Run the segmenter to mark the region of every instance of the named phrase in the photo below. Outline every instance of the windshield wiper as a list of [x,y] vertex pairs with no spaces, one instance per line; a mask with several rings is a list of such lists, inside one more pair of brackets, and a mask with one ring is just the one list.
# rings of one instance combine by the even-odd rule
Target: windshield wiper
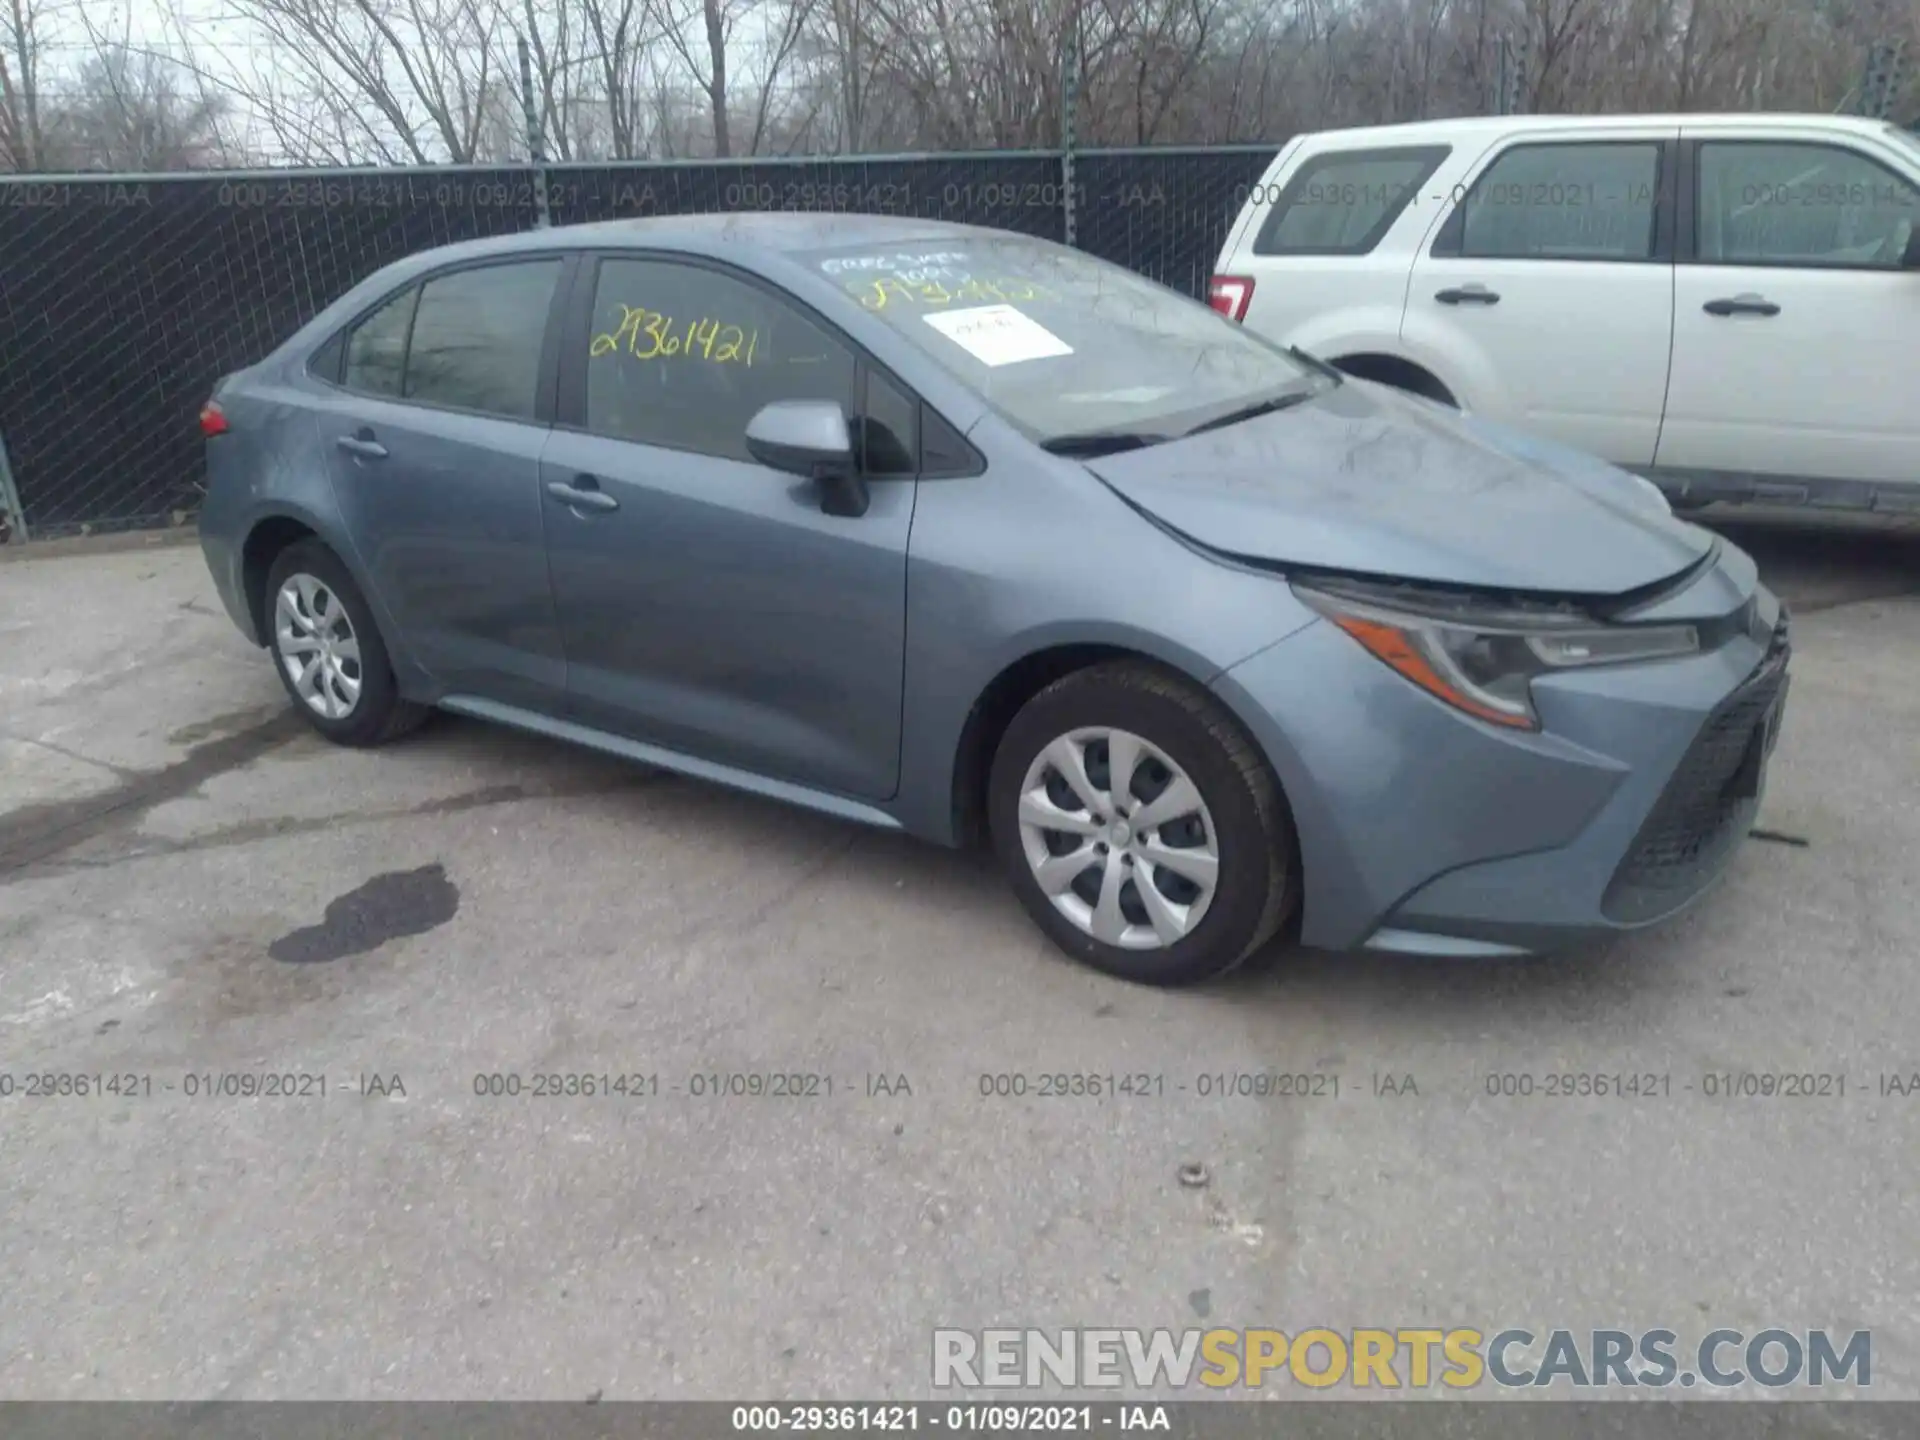
[[1286,350],[1295,359],[1329,380],[1336,386],[1344,382],[1344,374],[1335,366],[1295,345],[1287,345]]
[[1247,405],[1195,425],[1185,433],[1191,435],[1225,427],[1268,414],[1294,407],[1312,398],[1312,391],[1292,391]]
[[1064,434],[1051,437],[1041,442],[1041,448],[1053,454],[1090,458],[1160,444],[1172,438],[1166,434],[1107,430]]

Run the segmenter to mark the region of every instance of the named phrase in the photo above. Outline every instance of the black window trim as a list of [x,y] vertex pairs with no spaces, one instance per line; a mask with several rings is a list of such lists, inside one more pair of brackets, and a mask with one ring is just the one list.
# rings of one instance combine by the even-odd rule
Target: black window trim
[[1699,149],[1705,145],[1762,146],[1801,146],[1842,151],[1878,168],[1896,182],[1920,193],[1920,185],[1880,158],[1837,137],[1728,135],[1693,135],[1682,140],[1679,147],[1678,236],[1675,263],[1689,266],[1816,273],[1912,274],[1898,266],[1851,263],[1832,264],[1762,260],[1704,259],[1699,256]]
[[[339,326],[332,331],[309,353],[304,368],[307,375],[335,388],[340,388],[340,378],[344,368],[348,337],[351,330],[346,326]],[[331,346],[333,350],[330,374],[318,366],[321,357],[327,354]]]
[[[581,251],[558,331],[562,338],[556,360],[552,427],[604,440],[741,463],[754,463],[700,449],[609,435],[590,430],[585,423],[587,371],[585,360],[590,342],[600,267],[606,260],[631,260],[683,265],[708,270],[757,289],[798,312],[847,349],[854,361],[854,398],[864,420],[867,374],[879,373],[916,407],[915,473],[866,476],[872,482],[971,478],[985,472],[985,460],[960,427],[951,422],[895,371],[873,357],[868,350],[816,306],[762,274],[713,257],[691,252],[645,247],[621,247]],[[928,469],[924,444],[931,420],[939,423],[963,445],[970,463],[937,471]]]
[[[556,410],[556,366],[569,289],[580,267],[579,252],[557,248],[508,252],[460,261],[420,273],[371,302],[319,344],[308,361],[308,375],[344,395],[413,407],[434,412],[551,428]],[[534,414],[530,416],[504,415],[494,411],[451,405],[404,394],[404,388],[420,298],[427,284],[457,273],[506,265],[560,261],[561,268],[550,301],[536,377]],[[387,394],[357,389],[345,383],[346,362],[353,335],[372,316],[408,294],[412,297],[402,351],[401,378],[402,393]],[[312,370],[312,363],[337,337],[340,342],[338,370],[331,377]]]
[[[1452,153],[1452,144],[1325,149],[1303,159],[1273,201],[1252,241],[1251,253],[1256,257],[1282,259],[1320,256],[1357,257],[1370,254],[1394,227],[1425,184]],[[1405,193],[1397,204],[1390,206],[1367,234],[1352,245],[1275,248],[1272,236],[1297,197],[1318,171],[1336,162],[1405,160],[1425,160],[1425,167],[1405,185]]]
[[[1684,192],[1676,185],[1675,140],[1668,136],[1643,135],[1593,136],[1582,135],[1575,138],[1517,138],[1483,156],[1472,182],[1454,187],[1453,204],[1428,250],[1431,258],[1489,262],[1670,265],[1674,263],[1677,200]],[[1521,150],[1569,147],[1617,147],[1631,145],[1656,147],[1656,175],[1649,255],[1632,257],[1493,255],[1472,254],[1464,251],[1464,226],[1468,202],[1493,171],[1506,157]]]

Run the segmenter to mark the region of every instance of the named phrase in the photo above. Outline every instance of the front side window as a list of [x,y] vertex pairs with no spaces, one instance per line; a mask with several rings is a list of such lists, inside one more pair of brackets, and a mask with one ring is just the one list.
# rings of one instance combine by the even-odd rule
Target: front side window
[[1845,267],[1898,268],[1912,227],[1920,221],[1920,189],[1857,151],[1822,143],[1709,141],[1699,146],[1697,254],[1702,262],[1816,268]]
[[1277,198],[1256,239],[1254,249],[1260,255],[1315,254],[1358,255],[1372,250],[1449,152],[1445,146],[1405,150],[1343,152],[1317,156],[1307,160]]
[[414,285],[360,321],[348,337],[344,370],[340,381],[348,388],[368,395],[400,395],[408,334],[419,290]]
[[782,400],[831,400],[854,417],[856,360],[848,346],[794,306],[762,287],[709,267],[649,259],[606,258],[598,266],[586,376],[586,428],[596,434],[735,460],[751,460],[744,441],[749,420],[765,405]]
[[407,356],[404,395],[409,399],[512,419],[532,419],[535,415],[541,359],[550,306],[563,261],[553,258],[463,269],[428,280],[422,288]]
[[963,235],[919,242],[816,251],[797,257],[975,392],[1019,430],[1039,441],[1118,430],[1166,436],[1285,392],[1310,391],[1335,382],[1198,301],[1075,249],[1028,237]]
[[1653,256],[1661,147],[1651,141],[1538,144],[1519,145],[1502,153],[1474,184],[1460,206],[1460,254],[1465,257],[1495,259],[1642,261]]

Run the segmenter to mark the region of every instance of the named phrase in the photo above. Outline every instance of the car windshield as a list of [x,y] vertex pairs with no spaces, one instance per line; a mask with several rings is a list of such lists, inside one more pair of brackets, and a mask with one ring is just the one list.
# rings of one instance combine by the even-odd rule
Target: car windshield
[[813,252],[800,258],[974,389],[1000,414],[1039,443],[1116,433],[1140,437],[1142,443],[1186,433],[1198,425],[1337,383],[1277,346],[1262,340],[1209,307],[1119,267],[1063,246],[1028,238],[963,236],[940,240]]

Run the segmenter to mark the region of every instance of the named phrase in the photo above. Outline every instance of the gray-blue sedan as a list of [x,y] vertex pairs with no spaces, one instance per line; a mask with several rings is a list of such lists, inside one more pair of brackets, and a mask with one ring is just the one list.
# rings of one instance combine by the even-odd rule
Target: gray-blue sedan
[[210,473],[200,538],[233,620],[268,652],[297,709],[328,739],[363,746],[397,738],[439,706],[951,845],[989,839],[1032,918],[1070,955],[1129,980],[1176,985],[1224,972],[1289,926],[1307,945],[1485,957],[1532,953],[1662,920],[1693,900],[1726,868],[1757,807],[1787,688],[1786,616],[1744,552],[1673,515],[1653,486],[1608,465],[1360,380],[1258,339],[1204,305],[1069,247],[998,231],[894,217],[737,215],[631,221],[540,231],[419,253],[370,276],[261,362],[221,380],[202,416]]

